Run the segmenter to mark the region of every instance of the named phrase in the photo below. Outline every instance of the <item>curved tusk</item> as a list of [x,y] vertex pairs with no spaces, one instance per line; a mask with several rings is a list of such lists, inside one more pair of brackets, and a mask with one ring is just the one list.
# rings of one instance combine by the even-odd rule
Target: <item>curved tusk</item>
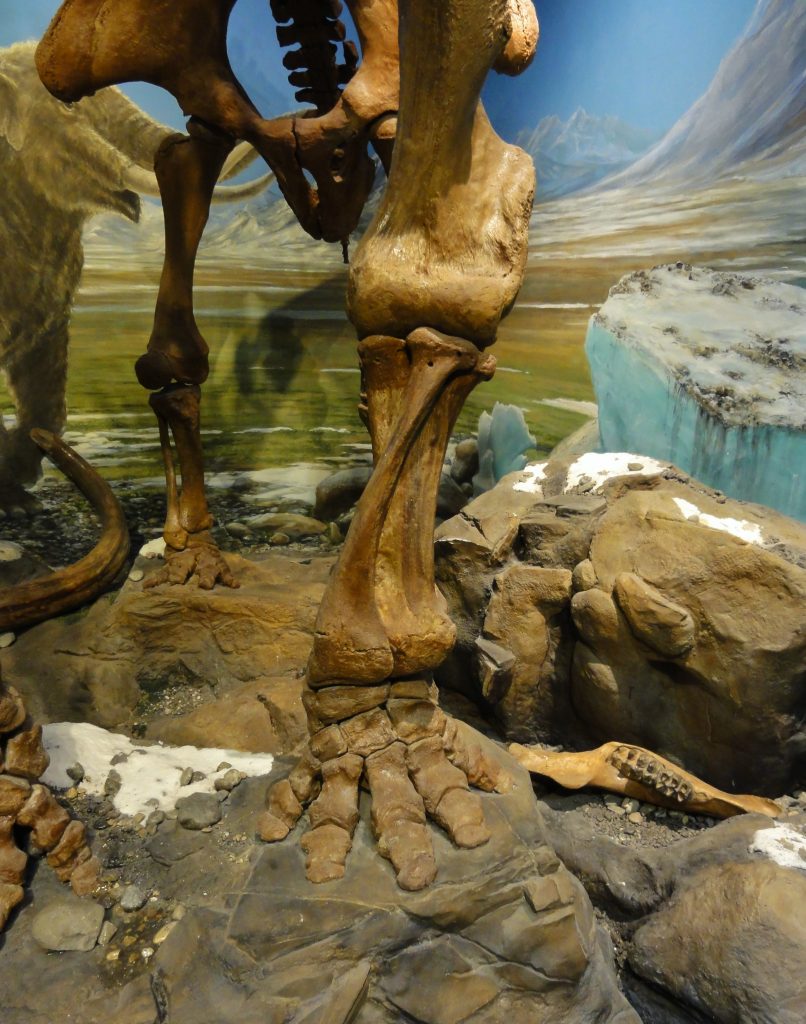
[[126,187],[140,194],[160,198],[160,192],[156,177],[153,171],[149,171],[132,164],[126,167],[123,173],[123,177]]
[[227,158],[223,166],[219,177],[219,181],[224,181],[236,175],[251,165],[258,155],[257,152],[250,143],[242,141],[235,146]]
[[236,201],[251,198],[258,195],[276,180],[275,175],[270,172],[257,179],[237,185],[227,186],[216,186],[211,201],[216,204]]
[[88,500],[101,521],[102,535],[95,547],[79,561],[47,576],[0,591],[0,630],[17,630],[81,606],[100,594],[112,583],[125,563],[129,553],[130,540],[122,508],[109,486],[91,466],[63,441],[49,431],[35,429],[30,432],[32,438],[48,457],[79,489]]

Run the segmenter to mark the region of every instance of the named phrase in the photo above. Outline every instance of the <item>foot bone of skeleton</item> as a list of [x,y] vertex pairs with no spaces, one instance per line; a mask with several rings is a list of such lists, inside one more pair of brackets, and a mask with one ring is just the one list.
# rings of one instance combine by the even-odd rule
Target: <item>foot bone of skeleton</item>
[[[210,535],[212,520],[207,504],[204,486],[203,457],[200,434],[200,389],[196,386],[173,385],[150,396],[150,403],[158,420],[167,486],[167,511],[164,535],[166,543],[166,566],[147,580],[144,586],[148,588],[164,583],[183,584],[196,576],[201,589],[212,589],[217,582],[234,589],[239,586],[221,553],[212,541]],[[171,435],[176,447],[181,473],[181,491],[178,486],[171,442]]]
[[443,713],[437,703],[435,687],[424,680],[404,680],[381,686],[361,687],[336,686],[304,693],[312,734],[306,752],[288,778],[276,783],[267,794],[267,808],[258,822],[259,836],[269,842],[285,839],[308,805],[309,829],[302,837],[308,879],[318,883],[342,878],[358,819],[359,786],[365,783],[372,797],[372,825],[380,853],[392,862],[400,888],[412,891],[427,887],[438,872],[426,819],[431,818],[462,848],[474,848],[487,842],[490,834],[484,820],[480,797],[469,790],[470,784],[489,792],[506,790],[510,780],[484,754],[463,726]]
[[551,778],[565,788],[578,789],[591,786],[671,809],[723,818],[743,813],[758,813],[773,817],[781,813],[780,807],[771,800],[751,795],[735,795],[718,790],[662,757],[636,745],[610,742],[594,750],[574,753],[548,751],[541,748],[513,744],[508,748],[514,758],[531,772]]
[[47,855],[47,860],[61,881],[69,881],[77,895],[87,895],[97,884],[100,865],[89,848],[83,823],[72,819],[46,786],[37,782],[50,763],[42,743],[42,728],[31,723],[20,695],[0,680],[0,822],[0,932],[4,928],[12,911],[23,900],[28,854],[16,847],[15,828],[21,827],[30,830],[29,853]]

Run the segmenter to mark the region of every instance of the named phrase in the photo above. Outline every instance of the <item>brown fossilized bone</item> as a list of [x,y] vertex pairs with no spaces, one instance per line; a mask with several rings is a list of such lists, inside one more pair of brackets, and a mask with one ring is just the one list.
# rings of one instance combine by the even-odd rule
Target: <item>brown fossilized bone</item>
[[32,438],[62,472],[75,483],[88,500],[101,521],[102,535],[92,551],[79,561],[42,578],[3,589],[0,593],[0,629],[15,630],[78,607],[94,598],[110,585],[123,567],[129,553],[129,537],[122,508],[108,485],[90,465],[57,436],[47,431],[36,429],[31,432]]
[[381,854],[391,860],[401,888],[417,890],[431,883],[437,871],[427,820],[431,817],[461,848],[482,845],[489,837],[480,797],[469,788],[502,789],[508,781],[481,753],[470,733],[440,710],[430,676],[454,644],[454,630],[434,585],[432,532],[439,476],[448,437],[465,398],[477,383],[492,376],[496,363],[482,348],[494,340],[498,321],[514,300],[522,275],[535,174],[529,157],[496,137],[478,101],[482,82],[513,34],[512,3],[481,0],[400,0],[400,106],[389,183],[376,218],[357,248],[350,274],[349,313],[359,333],[365,418],[372,437],[375,464],[320,608],[304,697],[311,733],[309,747],[291,776],[271,789],[259,832],[269,842],[284,838],[310,803],[309,829],[301,839],[310,880],[320,882],[342,877],[358,816],[358,787],[363,778],[372,796],[372,822]]
[[528,771],[550,778],[565,788],[578,789],[591,786],[676,810],[724,818],[743,813],[759,813],[774,817],[781,813],[780,807],[772,801],[761,797],[726,793],[713,787],[660,756],[635,745],[610,742],[594,750],[582,752],[554,752],[518,744],[510,744],[509,751]]
[[37,781],[48,767],[49,759],[42,745],[42,728],[31,723],[19,694],[0,680],[0,932],[4,928],[10,914],[22,900],[28,855],[16,846],[14,827],[23,827],[31,831],[29,850],[32,855],[47,855],[47,861],[62,881],[69,881],[76,894],[86,895],[96,887],[100,865],[88,846],[84,824],[72,819],[55,799],[49,789]]

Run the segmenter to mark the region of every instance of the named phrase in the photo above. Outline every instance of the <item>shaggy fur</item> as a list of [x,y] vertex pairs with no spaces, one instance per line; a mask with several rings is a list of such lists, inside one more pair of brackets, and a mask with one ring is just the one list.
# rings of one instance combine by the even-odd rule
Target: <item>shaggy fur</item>
[[35,43],[21,43],[0,51],[0,315],[0,365],[15,403],[16,425],[6,430],[0,418],[0,508],[5,510],[32,505],[24,487],[37,481],[42,455],[27,435],[34,426],[60,433],[66,418],[65,395],[70,315],[83,264],[82,229],[88,218],[102,211],[114,211],[135,222],[139,218],[140,198],[125,186],[125,170],[133,165],[148,167],[156,147],[169,130],[152,121],[117,89],[108,89],[69,107],[52,98],[39,81],[33,61]]

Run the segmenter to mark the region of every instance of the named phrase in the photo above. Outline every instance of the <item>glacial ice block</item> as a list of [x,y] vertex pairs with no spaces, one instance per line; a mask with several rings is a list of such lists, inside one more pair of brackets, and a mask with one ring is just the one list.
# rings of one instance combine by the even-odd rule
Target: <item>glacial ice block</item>
[[673,462],[694,477],[732,497],[765,504],[806,521],[806,293],[803,289],[766,279],[675,264],[629,274],[611,289],[609,298],[589,323],[586,350],[599,407],[599,422],[603,451],[630,451]]

